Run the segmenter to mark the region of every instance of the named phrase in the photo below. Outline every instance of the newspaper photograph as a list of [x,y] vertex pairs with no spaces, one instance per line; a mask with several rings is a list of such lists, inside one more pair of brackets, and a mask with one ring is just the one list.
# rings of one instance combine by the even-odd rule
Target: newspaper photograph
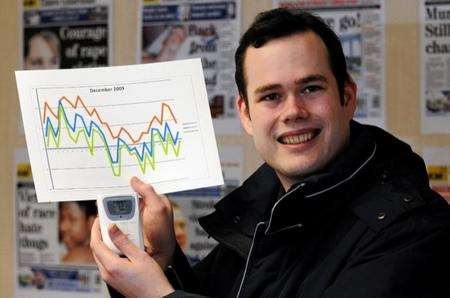
[[425,134],[438,133],[450,133],[450,28],[450,1],[426,1],[422,0],[421,3],[421,132]]
[[307,10],[321,17],[335,32],[340,38],[346,58],[349,73],[358,85],[358,105],[354,118],[360,122],[385,127],[386,118],[385,113],[385,14],[384,1],[377,0],[273,0],[274,7],[280,7]]
[[14,185],[15,191],[15,235],[15,272],[14,277],[16,285],[15,290],[16,297],[62,297],[83,297],[87,294],[91,297],[103,297],[104,288],[89,245],[91,226],[97,215],[97,209],[94,201],[71,201],[55,203],[37,203],[36,194],[32,177],[30,164],[27,155],[26,149],[17,149],[15,155],[15,181]]
[[215,132],[219,135],[230,135],[241,134],[240,125],[234,105],[237,93],[234,81],[234,51],[237,46],[240,32],[240,13],[241,6],[239,0],[219,1],[215,0],[203,1],[170,0],[148,1],[143,0],[140,10],[140,20],[138,42],[138,63],[147,63],[189,58],[201,58],[203,67]]
[[428,147],[424,149],[423,156],[426,163],[429,178],[431,187],[437,192],[441,194],[447,201],[450,205],[450,147]]

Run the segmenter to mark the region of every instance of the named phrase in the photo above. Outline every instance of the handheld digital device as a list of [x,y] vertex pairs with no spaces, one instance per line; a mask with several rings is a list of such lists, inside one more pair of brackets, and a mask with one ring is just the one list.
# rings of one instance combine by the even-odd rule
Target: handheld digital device
[[123,254],[120,251],[112,242],[109,235],[108,230],[111,224],[116,224],[121,231],[138,247],[143,250],[144,248],[141,226],[138,197],[135,195],[117,195],[113,196],[103,196],[97,199],[97,205],[102,238],[104,243],[112,250],[119,255]]

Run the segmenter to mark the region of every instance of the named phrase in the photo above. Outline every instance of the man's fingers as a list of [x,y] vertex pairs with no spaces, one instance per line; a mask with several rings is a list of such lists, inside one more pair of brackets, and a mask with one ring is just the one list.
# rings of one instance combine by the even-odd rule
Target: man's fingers
[[146,204],[150,203],[153,200],[158,199],[158,195],[155,191],[151,185],[145,183],[137,177],[133,177],[130,182],[131,186],[135,192],[139,194],[142,197]]
[[106,283],[110,282],[111,279],[110,274],[103,265],[98,258],[94,252],[93,255],[93,256],[96,263],[98,267],[102,278]]
[[109,266],[115,266],[116,263],[122,265],[125,260],[121,259],[120,257],[107,247],[105,243],[102,241],[100,227],[98,218],[96,218],[93,224],[91,231],[91,239],[90,246],[95,259],[98,260],[98,264],[104,268],[109,272],[110,272],[114,269]]
[[93,241],[96,242],[101,241],[101,234],[99,224],[99,220],[98,216],[97,216],[94,221],[91,230],[91,245]]
[[172,207],[172,205],[169,199],[166,195],[162,195],[161,194],[160,199],[164,204],[166,207],[166,208],[170,210]]
[[132,242],[128,239],[127,235],[126,235],[120,230],[118,226],[114,224],[109,229],[109,235],[111,239],[111,240],[115,245],[129,260],[133,262],[139,260],[139,259],[142,255],[142,251]]
[[[148,205],[152,204],[156,209],[159,206],[162,210],[166,209],[170,209],[171,204],[167,196],[163,195],[158,195],[152,186],[143,182],[143,181],[136,177],[133,177],[130,183],[135,192],[136,192],[143,198],[139,205],[141,211],[144,205]],[[158,204],[163,203],[163,206]]]

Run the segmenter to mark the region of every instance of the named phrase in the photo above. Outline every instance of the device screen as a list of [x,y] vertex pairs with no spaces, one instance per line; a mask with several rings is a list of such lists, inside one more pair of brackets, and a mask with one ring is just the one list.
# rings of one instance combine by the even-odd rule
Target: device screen
[[130,200],[116,200],[112,201],[108,201],[107,204],[108,209],[110,214],[114,216],[121,215],[126,215],[131,213],[132,211],[132,201]]

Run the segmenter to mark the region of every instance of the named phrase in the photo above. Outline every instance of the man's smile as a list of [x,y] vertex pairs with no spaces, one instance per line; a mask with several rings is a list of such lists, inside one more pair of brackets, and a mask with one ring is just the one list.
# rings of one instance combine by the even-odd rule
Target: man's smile
[[284,133],[284,134],[277,138],[278,142],[285,144],[291,145],[294,144],[298,144],[310,141],[314,138],[319,134],[321,130],[319,129],[310,129],[306,131],[296,132]]

